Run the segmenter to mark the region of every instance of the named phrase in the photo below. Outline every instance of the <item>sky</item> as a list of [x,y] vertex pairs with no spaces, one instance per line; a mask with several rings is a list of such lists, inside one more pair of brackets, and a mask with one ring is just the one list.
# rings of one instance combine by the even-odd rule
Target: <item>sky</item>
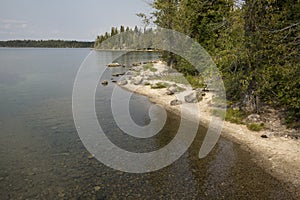
[[141,20],[136,15],[136,13],[150,13],[152,8],[146,3],[150,0],[0,0],[0,40],[29,39],[39,40],[54,39],[90,41],[94,41],[97,35],[105,33],[106,31],[110,32],[112,26],[120,27],[120,25],[134,27],[135,25],[142,26]]

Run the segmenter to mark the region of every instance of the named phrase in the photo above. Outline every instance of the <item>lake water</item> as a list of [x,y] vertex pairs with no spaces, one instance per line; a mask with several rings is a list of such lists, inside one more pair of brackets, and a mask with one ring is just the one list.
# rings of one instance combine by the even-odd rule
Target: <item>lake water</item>
[[[171,165],[158,171],[142,174],[133,174],[117,171],[107,167],[95,159],[91,158],[81,141],[76,131],[72,115],[72,94],[73,84],[77,71],[85,57],[90,53],[90,49],[30,49],[0,48],[0,194],[0,199],[292,199],[292,195],[288,191],[286,185],[267,174],[252,161],[251,156],[237,145],[225,139],[221,138],[211,153],[204,159],[198,159],[198,153],[205,130],[200,127],[197,138],[187,152],[178,160]],[[95,103],[99,121],[108,135],[109,139],[122,148],[135,152],[152,151],[168,143],[175,133],[179,123],[178,117],[168,114],[167,122],[161,133],[154,138],[146,140],[140,140],[128,137],[117,127],[113,120],[110,107],[110,97],[114,84],[110,82],[107,87],[98,86]],[[136,123],[142,125],[149,123],[148,109],[151,104],[146,97],[135,95],[131,98],[130,110]],[[137,53],[120,60],[123,62],[132,62],[139,59],[150,60],[157,57],[149,53]],[[96,52],[100,58],[114,52]]]

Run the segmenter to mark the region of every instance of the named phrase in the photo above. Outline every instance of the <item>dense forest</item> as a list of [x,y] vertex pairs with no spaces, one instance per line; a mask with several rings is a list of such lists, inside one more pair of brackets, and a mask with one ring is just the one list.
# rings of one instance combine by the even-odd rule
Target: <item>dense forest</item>
[[28,47],[47,48],[90,48],[94,46],[94,42],[88,42],[74,41],[54,40],[11,40],[9,41],[0,41],[0,47]]
[[111,33],[107,32],[103,35],[98,35],[95,44],[95,48],[100,49],[114,49],[141,50],[145,50],[145,47],[149,47],[154,43],[153,38],[154,32],[155,30],[148,28],[141,29],[136,26],[133,29],[128,27],[125,30],[125,27],[121,25],[119,30],[118,27],[112,27],[111,29]]
[[[128,28],[121,27],[120,31],[113,27],[111,32],[97,38],[95,46],[99,47],[102,42],[120,32],[133,32],[137,35],[153,33],[152,29],[147,29],[148,25],[152,23],[160,27],[174,30],[185,34],[196,40],[209,52],[221,73],[226,89],[227,99],[230,105],[239,105],[245,113],[259,113],[264,106],[270,106],[284,110],[286,124],[299,128],[300,124],[300,64],[299,59],[300,47],[300,0],[263,0],[259,1],[255,0],[236,1],[232,0],[154,0],[150,5],[155,9],[151,15],[139,14],[145,25],[144,30],[136,28],[132,30]],[[163,57],[168,61],[172,60],[178,70],[188,74],[196,75],[194,68],[182,58],[167,52]],[[130,43],[136,45],[141,41],[134,37],[119,47],[112,48],[130,48]],[[105,44],[110,48],[114,45]],[[155,41],[145,41],[150,43]]]

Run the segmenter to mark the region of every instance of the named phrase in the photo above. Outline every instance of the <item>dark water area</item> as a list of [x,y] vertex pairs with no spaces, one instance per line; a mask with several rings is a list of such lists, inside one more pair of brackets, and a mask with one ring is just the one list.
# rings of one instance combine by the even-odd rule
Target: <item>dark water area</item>
[[[198,135],[189,149],[182,157],[169,166],[157,171],[143,174],[134,174],[117,171],[106,166],[91,156],[82,143],[77,133],[72,116],[72,91],[76,73],[85,57],[90,53],[90,49],[8,49],[0,48],[0,184],[0,199],[293,199],[292,194],[287,190],[287,186],[266,173],[252,161],[250,154],[231,141],[221,138],[211,153],[205,159],[199,159],[198,154],[202,140],[206,132],[205,128],[199,127]],[[115,123],[111,112],[110,101],[111,92],[115,85],[111,82],[105,87],[98,85],[95,104],[99,122],[110,140],[120,147],[129,151],[138,152],[152,151],[166,145],[175,135],[181,120],[176,116],[168,113],[167,122],[161,132],[153,138],[145,139],[138,139],[130,137],[121,131]],[[142,125],[149,123],[148,109],[151,105],[147,98],[139,95],[133,95],[130,104],[130,111],[135,122]],[[158,57],[153,55],[139,53],[139,55],[131,55],[119,61],[135,62],[139,57],[143,61]],[[97,52],[100,58],[113,52]],[[111,72],[107,71],[104,77],[109,80]]]

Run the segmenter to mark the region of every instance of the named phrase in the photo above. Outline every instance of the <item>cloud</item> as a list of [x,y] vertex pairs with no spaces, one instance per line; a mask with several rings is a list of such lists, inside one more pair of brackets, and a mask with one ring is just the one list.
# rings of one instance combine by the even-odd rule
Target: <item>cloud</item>
[[22,35],[26,33],[24,32],[28,32],[28,26],[29,26],[28,22],[24,20],[6,19],[1,19],[0,17],[0,34],[3,39],[3,36],[8,37],[13,37],[17,35]]
[[0,19],[0,28],[3,32],[3,30],[10,31],[17,31],[21,29],[26,29],[28,26],[28,22],[23,20],[7,19]]

